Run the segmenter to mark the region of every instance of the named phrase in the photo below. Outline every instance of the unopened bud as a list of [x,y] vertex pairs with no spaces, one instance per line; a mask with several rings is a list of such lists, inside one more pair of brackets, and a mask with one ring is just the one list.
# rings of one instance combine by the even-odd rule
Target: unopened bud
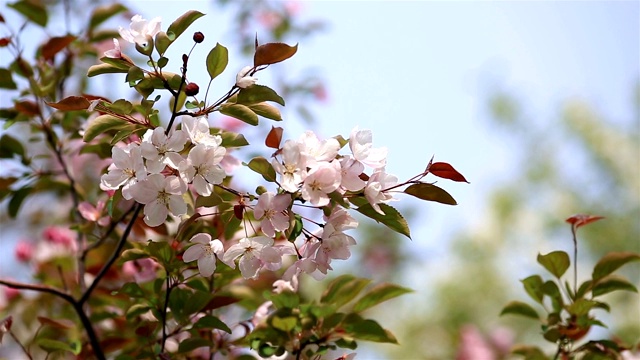
[[204,40],[204,34],[201,32],[195,32],[193,36],[193,38],[194,42],[198,43],[202,43]]
[[188,96],[194,96],[198,94],[199,92],[199,87],[196,83],[190,82],[192,83],[187,84],[185,88],[185,94]]

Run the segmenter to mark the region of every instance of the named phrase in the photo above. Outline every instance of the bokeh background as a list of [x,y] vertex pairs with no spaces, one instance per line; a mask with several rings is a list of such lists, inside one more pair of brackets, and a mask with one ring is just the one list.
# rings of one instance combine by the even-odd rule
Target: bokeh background
[[[161,15],[164,27],[189,8],[208,14],[189,29],[205,33],[205,46],[198,47],[192,56],[204,58],[217,41],[230,49],[230,65],[222,77],[232,84],[236,70],[251,62],[248,52],[257,34],[259,40],[299,43],[298,53],[291,59],[259,74],[260,82],[278,89],[288,102],[284,114],[285,138],[296,138],[309,127],[323,136],[348,135],[354,127],[373,129],[374,145],[389,147],[388,172],[405,180],[422,171],[430,158],[451,163],[466,176],[470,184],[439,181],[459,202],[453,207],[402,197],[395,205],[406,215],[412,231],[411,241],[363,219],[354,258],[337,266],[336,272],[351,272],[380,281],[393,281],[415,290],[412,294],[390,302],[373,315],[396,334],[401,346],[360,343],[359,359],[464,359],[501,359],[513,342],[543,343],[537,327],[525,319],[499,317],[500,310],[510,299],[527,300],[519,280],[544,270],[535,263],[536,255],[557,249],[571,251],[570,227],[563,220],[576,213],[594,213],[608,218],[580,231],[579,278],[587,278],[595,261],[608,251],[640,251],[640,1],[577,1],[547,2],[494,1],[478,2],[415,1],[127,1],[131,12],[115,19],[113,25],[127,27],[131,14],[139,13],[148,19]],[[590,337],[614,336],[631,343],[640,341],[640,301],[637,294],[625,293],[608,297],[613,304],[608,329],[592,330]],[[29,281],[29,269],[14,260],[12,249],[20,238],[37,238],[47,218],[37,227],[8,219],[5,205],[2,209],[0,275]],[[59,35],[77,30],[94,2],[70,1],[76,19],[58,18]],[[128,86],[100,78],[89,81],[89,91],[115,98],[129,94]],[[636,284],[640,283],[640,266],[632,263],[622,272]],[[260,142],[270,124],[244,131]],[[38,43],[48,36],[40,28],[26,28]],[[191,44],[177,42],[170,51],[177,55],[188,51]],[[0,9],[10,26],[19,27],[7,6]],[[15,94],[3,91],[0,105],[7,106]],[[0,52],[2,68],[11,60]],[[197,81],[197,69],[191,68],[191,81]],[[10,166],[1,166],[0,175],[12,170]],[[203,66],[201,70],[203,85],[208,77]],[[36,200],[25,211],[36,211]]]

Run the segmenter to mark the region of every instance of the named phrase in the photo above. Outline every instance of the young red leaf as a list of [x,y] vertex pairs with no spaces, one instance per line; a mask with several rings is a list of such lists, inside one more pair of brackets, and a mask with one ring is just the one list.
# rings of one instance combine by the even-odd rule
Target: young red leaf
[[70,96],[63,99],[58,102],[50,103],[51,102],[46,102],[47,105],[56,109],[64,111],[83,110],[89,107],[90,103],[85,97],[79,96]]
[[268,134],[265,141],[266,146],[275,149],[279,149],[282,137],[283,132],[283,128],[279,127],[276,127],[272,126],[272,128]]
[[447,179],[459,182],[465,182],[469,183],[462,174],[461,174],[450,165],[450,164],[442,162],[435,162],[430,165],[428,169],[429,172],[436,176]]
[[72,42],[77,38],[71,35],[68,35],[63,37],[54,37],[49,40],[42,48],[42,54],[45,60],[52,60],[56,54],[68,46]]
[[8,46],[11,42],[11,38],[9,37],[3,37],[5,38],[0,38],[0,47],[4,47]]
[[274,64],[285,60],[293,56],[297,51],[298,45],[292,46],[282,43],[266,43],[257,47],[254,56],[254,66],[267,65]]
[[570,217],[565,220],[567,223],[571,224],[576,228],[583,226],[596,221],[605,218],[602,216],[593,215],[581,214],[577,214]]

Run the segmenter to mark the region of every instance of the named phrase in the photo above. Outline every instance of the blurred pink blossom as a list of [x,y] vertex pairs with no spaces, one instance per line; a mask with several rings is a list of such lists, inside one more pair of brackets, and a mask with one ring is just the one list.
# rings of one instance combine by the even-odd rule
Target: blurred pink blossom
[[15,247],[15,256],[19,261],[24,262],[28,262],[32,259],[34,250],[34,246],[30,241],[26,240],[19,240]]

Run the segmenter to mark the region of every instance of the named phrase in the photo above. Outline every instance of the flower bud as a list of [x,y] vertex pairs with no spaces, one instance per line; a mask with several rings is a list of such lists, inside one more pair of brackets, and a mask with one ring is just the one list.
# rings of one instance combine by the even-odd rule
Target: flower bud
[[198,43],[202,43],[204,40],[204,34],[201,32],[195,32],[193,36],[193,38],[194,42]]
[[192,82],[192,83],[187,84],[185,88],[185,94],[188,96],[194,96],[198,94],[199,90],[199,86],[195,83]]

